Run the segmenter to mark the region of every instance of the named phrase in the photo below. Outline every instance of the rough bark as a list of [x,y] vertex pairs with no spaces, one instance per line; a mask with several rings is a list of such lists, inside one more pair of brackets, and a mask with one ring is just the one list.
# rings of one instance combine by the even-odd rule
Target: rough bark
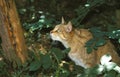
[[15,0],[0,0],[0,36],[2,40],[2,45],[1,43],[4,52],[3,53],[5,58],[10,61],[12,62],[23,63],[26,61],[27,57],[27,49],[25,43],[25,41],[22,29],[18,15],[14,1]]

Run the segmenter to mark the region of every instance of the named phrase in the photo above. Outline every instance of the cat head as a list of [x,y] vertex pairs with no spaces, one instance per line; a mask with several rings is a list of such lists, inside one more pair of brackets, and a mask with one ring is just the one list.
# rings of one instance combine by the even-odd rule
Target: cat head
[[[71,35],[73,30],[72,23],[70,21],[66,24],[63,17],[62,18],[61,23],[55,26],[55,27],[51,32],[50,30],[50,34],[53,41],[54,40],[62,42],[64,45],[65,43],[65,41],[67,45],[67,41],[70,37],[71,39]],[[66,48],[68,46],[66,45],[65,45]]]

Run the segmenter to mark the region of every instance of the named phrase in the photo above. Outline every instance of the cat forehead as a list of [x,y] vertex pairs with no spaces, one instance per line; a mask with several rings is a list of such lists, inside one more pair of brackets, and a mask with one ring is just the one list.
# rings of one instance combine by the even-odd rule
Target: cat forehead
[[65,25],[63,24],[58,24],[60,25],[56,25],[55,28],[57,29],[61,28],[65,28]]

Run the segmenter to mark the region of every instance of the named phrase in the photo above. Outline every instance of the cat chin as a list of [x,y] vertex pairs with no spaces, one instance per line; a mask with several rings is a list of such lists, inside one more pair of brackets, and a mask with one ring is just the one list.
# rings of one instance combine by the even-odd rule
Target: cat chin
[[52,34],[50,34],[52,40],[56,41],[60,41],[61,43],[61,41],[60,37],[56,36],[55,36]]
[[54,36],[53,34],[50,34],[51,38],[53,41],[57,41],[61,42],[64,46],[65,48],[69,48],[69,46],[67,42],[63,40],[58,36]]

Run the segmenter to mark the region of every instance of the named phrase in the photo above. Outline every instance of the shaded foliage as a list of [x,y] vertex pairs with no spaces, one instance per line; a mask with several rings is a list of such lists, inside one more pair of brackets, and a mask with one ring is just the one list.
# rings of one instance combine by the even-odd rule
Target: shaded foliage
[[[6,68],[4,70],[0,70],[0,76],[13,77],[51,77],[49,76],[58,77],[96,77],[102,74],[95,71],[98,69],[98,65],[95,67],[88,69],[84,69],[81,67],[76,65],[68,59],[67,54],[68,53],[70,49],[66,49],[66,50],[61,49],[59,45],[55,47],[53,47],[53,43],[51,41],[49,34],[50,31],[55,25],[56,24],[60,23],[60,20],[63,15],[69,22],[70,18],[76,28],[88,28],[93,34],[94,38],[90,40],[86,43],[86,46],[88,51],[86,52],[91,53],[95,48],[95,50],[100,46],[104,45],[106,42],[106,40],[110,38],[115,45],[118,52],[119,54],[120,48],[120,31],[119,26],[120,24],[117,24],[116,12],[115,11],[119,9],[120,1],[118,0],[66,0],[68,1],[62,0],[63,1],[57,0],[16,0],[17,5],[23,27],[25,32],[25,36],[27,41],[28,48],[30,52],[29,57],[30,55],[30,59],[25,65],[17,67],[16,68],[12,66],[7,66],[7,64],[4,60],[0,62],[0,69]],[[111,77],[120,76],[116,71],[112,70],[110,71],[103,71],[103,73],[104,77]],[[44,54],[37,47],[40,44],[42,44],[47,53]],[[10,72],[6,69],[13,68]],[[30,47],[34,47],[31,51]]]

